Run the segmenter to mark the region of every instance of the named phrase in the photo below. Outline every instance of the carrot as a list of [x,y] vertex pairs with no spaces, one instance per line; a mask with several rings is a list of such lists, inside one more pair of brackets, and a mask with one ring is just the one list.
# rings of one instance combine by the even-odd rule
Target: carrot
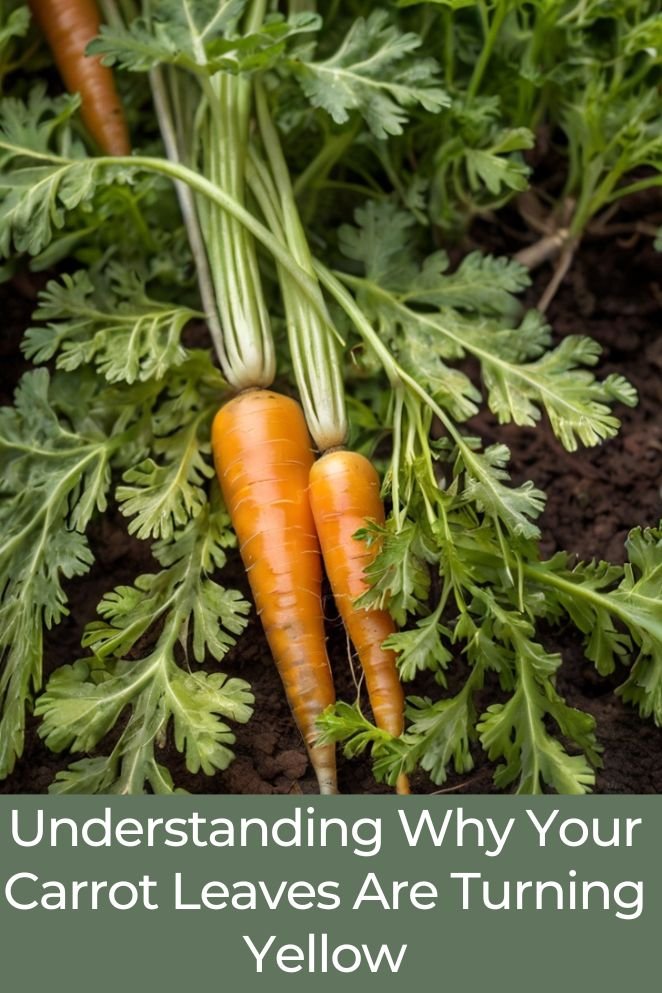
[[322,793],[337,793],[334,746],[316,746],[316,720],[327,706],[336,700],[326,649],[321,594],[321,557],[307,494],[309,472],[313,463],[311,443],[302,411],[296,401],[268,390],[254,389],[240,394],[220,409],[212,425],[212,445],[217,475],[235,531],[258,612],[296,722],[304,738]]
[[[396,737],[404,730],[404,696],[397,670],[394,652],[381,647],[384,641],[396,630],[393,620],[386,611],[377,609],[357,609],[353,603],[366,589],[365,569],[375,559],[378,549],[353,538],[355,533],[369,518],[382,525],[385,518],[378,475],[369,460],[358,453],[337,449],[323,455],[312,467],[309,484],[310,502],[326,570],[338,610],[357,653],[365,675],[369,698],[377,726]],[[400,775],[395,788],[401,794],[409,793],[408,777]]]
[[100,15],[94,0],[29,0],[30,7],[51,48],[57,68],[68,91],[79,93],[81,98],[81,116],[88,130],[105,154],[127,156],[131,151],[128,130],[119,97],[116,90],[112,71],[102,64],[98,57],[85,55],[86,46],[100,31]]

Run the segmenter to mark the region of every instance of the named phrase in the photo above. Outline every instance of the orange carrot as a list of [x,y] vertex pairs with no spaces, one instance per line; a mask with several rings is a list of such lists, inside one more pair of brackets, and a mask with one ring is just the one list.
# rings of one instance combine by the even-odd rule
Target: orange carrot
[[81,116],[88,130],[105,154],[127,156],[131,152],[128,130],[111,69],[102,65],[98,57],[85,55],[86,46],[100,32],[100,15],[94,0],[28,0],[32,11],[51,48],[57,68],[68,91],[79,93],[81,98]]
[[[312,467],[309,486],[310,502],[326,570],[338,610],[357,653],[365,675],[369,698],[377,726],[395,736],[400,736],[404,727],[404,696],[397,671],[394,652],[380,646],[396,630],[392,618],[385,610],[356,608],[354,602],[367,588],[365,569],[375,559],[378,549],[354,538],[353,534],[369,519],[384,524],[384,508],[380,496],[379,478],[372,464],[361,454],[337,449],[323,455]],[[396,785],[397,793],[409,793],[407,777],[401,774]]]
[[337,793],[334,746],[316,746],[316,721],[324,709],[336,700],[326,649],[321,594],[321,557],[307,494],[308,479],[313,460],[311,443],[301,408],[294,400],[265,389],[244,391],[220,409],[212,426],[212,446],[217,474],[237,538],[256,606],[297,724],[305,741],[322,793]]

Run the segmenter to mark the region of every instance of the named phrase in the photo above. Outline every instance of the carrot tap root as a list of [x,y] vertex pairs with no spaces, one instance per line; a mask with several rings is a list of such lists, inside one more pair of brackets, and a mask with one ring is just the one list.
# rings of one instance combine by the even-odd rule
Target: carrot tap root
[[112,70],[102,64],[99,57],[85,55],[87,44],[99,34],[101,23],[98,7],[94,0],[29,0],[29,6],[50,47],[57,67],[66,89],[71,93],[79,93],[81,98],[81,117],[89,132],[105,154],[116,156],[130,155],[131,150],[128,129],[120,99],[116,89]]
[[[371,463],[361,454],[340,449],[335,449],[324,454],[311,468],[309,486],[310,502],[326,570],[338,610],[363,668],[370,702],[377,726],[396,737],[404,731],[404,695],[397,670],[395,653],[382,647],[383,642],[397,629],[387,611],[375,609],[357,609],[354,602],[367,590],[365,571],[378,553],[378,548],[355,539],[354,535],[369,518],[382,525],[385,518],[378,475]],[[401,773],[396,784],[396,792],[403,794],[409,793],[408,777]]]
[[335,692],[327,655],[321,598],[321,557],[308,497],[308,480],[313,461],[312,447],[302,411],[295,400],[262,388],[241,393],[218,410],[212,429],[212,447],[219,482],[237,537],[255,604],[296,722],[302,734],[322,793],[336,793],[335,748],[328,745],[317,745],[317,720],[325,708],[335,702]]

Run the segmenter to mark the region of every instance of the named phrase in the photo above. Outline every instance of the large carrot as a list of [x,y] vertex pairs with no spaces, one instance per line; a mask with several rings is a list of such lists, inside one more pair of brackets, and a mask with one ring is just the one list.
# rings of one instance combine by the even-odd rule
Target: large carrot
[[216,471],[237,538],[256,606],[297,724],[305,740],[321,793],[337,793],[334,746],[316,746],[316,721],[324,709],[336,700],[326,649],[321,596],[321,558],[307,493],[309,473],[313,463],[311,443],[301,408],[294,400],[265,389],[245,391],[223,406],[215,417],[212,429],[212,444]]
[[57,68],[68,91],[80,94],[82,119],[91,135],[106,154],[123,156],[130,153],[130,141],[122,106],[116,90],[112,71],[101,63],[98,57],[84,55],[87,46],[100,32],[100,16],[95,0],[29,0],[30,7],[50,46]]
[[[377,472],[365,457],[357,453],[339,449],[325,453],[311,468],[309,486],[310,502],[326,570],[338,610],[357,653],[365,676],[370,703],[377,726],[395,736],[402,734],[404,726],[404,696],[397,670],[394,653],[380,646],[396,630],[392,617],[384,610],[355,608],[355,601],[367,588],[365,569],[377,555],[377,547],[355,539],[354,534],[370,519],[380,524],[384,524],[384,511]],[[400,775],[395,788],[401,794],[410,792],[407,777]]]
[[[368,460],[341,448],[348,434],[341,360],[334,336],[330,332],[330,319],[320,289],[315,308],[280,268],[280,274],[294,371],[310,431],[322,456],[313,466],[310,479],[310,500],[326,570],[341,615],[363,667],[376,724],[397,737],[403,732],[404,699],[393,652],[382,649],[382,643],[396,629],[386,611],[355,609],[354,602],[366,589],[364,570],[378,550],[352,538],[368,517],[384,522],[378,476]],[[256,81],[255,86],[258,125],[270,168],[253,175],[252,190],[276,236],[285,243],[301,267],[314,277],[315,267],[298,212],[287,164],[271,114],[265,89]],[[396,787],[401,793],[409,792],[406,776],[400,776]]]

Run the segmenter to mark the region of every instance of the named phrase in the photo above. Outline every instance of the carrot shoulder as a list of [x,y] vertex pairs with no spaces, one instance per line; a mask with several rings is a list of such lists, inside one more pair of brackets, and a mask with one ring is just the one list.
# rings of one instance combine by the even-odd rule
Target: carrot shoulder
[[268,390],[256,389],[242,393],[219,410],[212,427],[212,444],[216,469],[223,495],[234,527],[258,613],[297,724],[305,740],[322,793],[337,793],[334,746],[316,746],[316,721],[324,709],[336,700],[326,649],[321,593],[321,558],[307,493],[309,473],[313,463],[311,443],[301,408],[294,400]]
[[87,46],[100,32],[100,16],[95,0],[29,0],[30,7],[49,44],[58,70],[68,92],[81,94],[81,116],[88,130],[105,154],[127,156],[131,152],[128,130],[111,69],[102,65],[98,57],[84,55]]
[[[369,698],[377,726],[395,736],[400,736],[404,727],[404,696],[397,670],[394,653],[380,646],[396,630],[393,620],[386,611],[375,609],[357,609],[354,602],[366,589],[365,569],[375,558],[378,549],[352,537],[369,519],[384,524],[384,508],[380,496],[379,478],[372,464],[361,454],[336,449],[325,454],[312,466],[309,484],[310,502],[326,570],[338,610],[357,653],[364,672]],[[407,778],[403,775],[398,778],[396,788],[399,793],[409,793]]]

